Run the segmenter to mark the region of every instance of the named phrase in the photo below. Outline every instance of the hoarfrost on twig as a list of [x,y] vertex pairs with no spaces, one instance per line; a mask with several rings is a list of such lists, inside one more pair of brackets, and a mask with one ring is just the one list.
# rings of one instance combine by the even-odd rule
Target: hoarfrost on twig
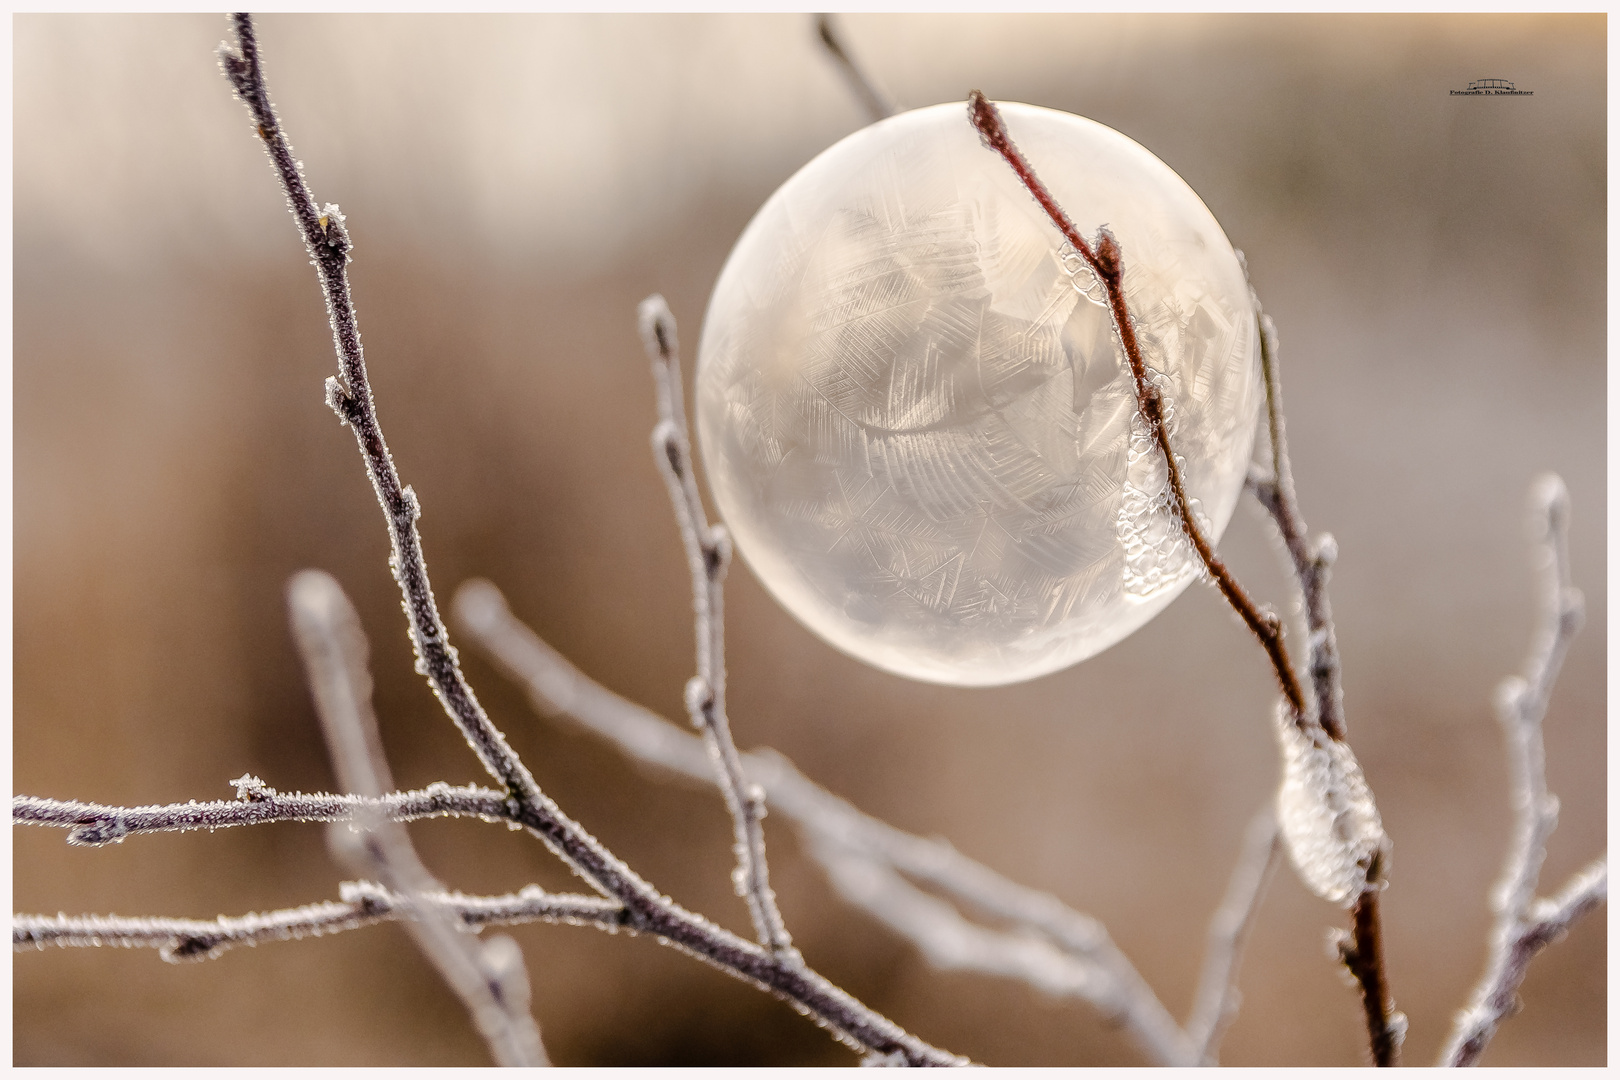
[[684,398],[676,324],[662,297],[656,294],[643,302],[638,313],[642,340],[654,373],[659,419],[652,437],[657,462],[667,487],[688,558],[692,582],[698,672],[686,687],[686,703],[693,725],[703,732],[716,778],[734,825],[735,880],[738,893],[746,900],[759,943],[790,964],[799,962],[770,886],[762,821],[765,813],[764,792],[747,783],[730,728],[725,699],[724,618],[723,582],[732,557],[732,544],[724,525],[709,525],[696,483]]
[[1540,477],[1531,491],[1532,521],[1541,573],[1541,610],[1524,676],[1507,678],[1499,688],[1495,704],[1508,752],[1511,798],[1515,813],[1514,834],[1501,876],[1490,897],[1495,916],[1486,971],[1457,1020],[1440,1060],[1445,1065],[1475,1065],[1501,1023],[1517,1009],[1516,993],[1535,954],[1564,934],[1575,919],[1606,899],[1606,863],[1602,858],[1574,876],[1554,900],[1534,900],[1549,839],[1557,824],[1558,802],[1547,790],[1542,725],[1554,685],[1570,645],[1583,620],[1583,597],[1571,584],[1568,550],[1569,496],[1562,479],[1554,475]]
[[611,932],[621,928],[623,909],[611,899],[570,894],[548,894],[535,885],[504,896],[467,896],[454,891],[419,894],[416,908],[404,904],[398,895],[373,882],[345,882],[340,889],[340,901],[326,901],[288,909],[206,920],[95,915],[69,916],[17,915],[12,918],[14,951],[48,947],[156,947],[169,962],[215,959],[231,948],[337,933],[382,922],[412,919],[423,904],[441,907],[448,916],[469,927],[547,922],[597,926]]
[[486,821],[511,820],[512,814],[505,794],[474,786],[453,787],[441,781],[419,790],[391,792],[374,801],[357,795],[284,793],[263,785],[253,788],[246,800],[223,800],[129,807],[20,795],[13,798],[12,823],[69,828],[69,844],[93,846],[121,842],[130,836],[153,832],[210,830],[281,821],[348,821],[365,812],[400,822],[445,816],[478,818]]

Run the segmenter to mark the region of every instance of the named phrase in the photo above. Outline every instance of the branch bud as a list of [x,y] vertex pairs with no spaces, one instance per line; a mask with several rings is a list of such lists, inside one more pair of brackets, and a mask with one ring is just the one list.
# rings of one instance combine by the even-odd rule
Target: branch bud
[[691,678],[686,685],[684,696],[689,716],[694,727],[703,727],[707,722],[709,710],[713,708],[714,698],[712,688],[706,679],[699,675]]
[[1109,287],[1117,287],[1123,275],[1123,257],[1121,248],[1114,236],[1106,226],[1099,227],[1094,249],[1097,271]]

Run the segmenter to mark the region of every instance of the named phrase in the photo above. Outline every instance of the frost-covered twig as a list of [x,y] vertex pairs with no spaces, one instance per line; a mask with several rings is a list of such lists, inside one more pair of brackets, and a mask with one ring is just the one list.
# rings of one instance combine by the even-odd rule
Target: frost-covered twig
[[549,894],[532,885],[516,893],[499,896],[467,896],[457,892],[433,892],[417,896],[417,908],[408,907],[399,896],[373,882],[343,882],[339,900],[235,917],[221,916],[211,920],[129,917],[112,915],[54,916],[23,914],[13,916],[13,951],[59,947],[156,947],[169,962],[214,959],[233,947],[331,934],[384,922],[410,920],[425,903],[471,928],[541,922],[597,926],[612,932],[622,928],[623,907],[606,898],[567,894]]
[[696,484],[684,398],[676,324],[662,296],[654,295],[643,302],[638,313],[641,336],[654,373],[659,420],[652,434],[654,452],[669,493],[687,556],[692,580],[698,673],[686,684],[685,699],[691,723],[703,733],[716,778],[734,826],[735,888],[747,903],[758,942],[788,962],[798,962],[769,882],[762,822],[765,812],[765,792],[747,781],[730,729],[725,700],[724,615],[723,584],[732,556],[732,543],[724,524],[709,525]]
[[[1316,782],[1306,793],[1322,812],[1309,815],[1309,824],[1322,824],[1334,835],[1341,809],[1348,803],[1366,802],[1360,821],[1368,827],[1346,847],[1346,854],[1361,855],[1360,849],[1371,846],[1380,854],[1386,844],[1371,797],[1341,733],[1321,726],[1320,711],[1311,709],[1290,659],[1277,613],[1257,606],[1213,550],[1191,510],[1164,419],[1165,400],[1148,376],[1125,297],[1123,250],[1105,226],[1098,231],[1095,248],[1087,242],[1015,145],[995,106],[978,91],[971,92],[968,117],[987,147],[1005,160],[1060,233],[1091,268],[1107,294],[1112,320],[1135,384],[1139,415],[1166,461],[1168,483],[1180,525],[1215,585],[1265,649],[1290,710],[1286,719],[1298,738],[1315,742],[1319,729],[1339,746],[1285,759],[1325,766],[1304,771]],[[1373,1059],[1381,1066],[1396,1063],[1403,1019],[1393,1011],[1384,970],[1377,891],[1384,858],[1364,859],[1368,873],[1352,901],[1353,946],[1340,951],[1362,989]],[[1273,432],[1281,435],[1279,397],[1272,396]],[[1285,815],[1280,820],[1292,850],[1297,844],[1288,833],[1293,822]],[[1291,480],[1287,490],[1277,489],[1280,501],[1292,502]],[[1365,800],[1346,800],[1347,789],[1355,789]],[[1330,549],[1324,547],[1322,571],[1331,560]],[[1284,454],[1278,441],[1273,452]]]
[[[833,874],[826,856],[892,870],[941,890],[982,913],[1040,934],[1067,957],[1066,965],[1083,965],[1093,973],[1088,978],[1065,976],[1065,986],[1123,1024],[1149,1060],[1159,1064],[1192,1064],[1198,1059],[1175,1021],[1097,921],[1068,907],[1052,895],[1016,883],[962,854],[945,841],[914,836],[866,814],[802,775],[785,757],[763,748],[740,755],[746,777],[766,790],[775,813],[792,821],[806,837],[806,850]],[[713,784],[713,770],[702,742],[670,722],[592,681],[514,616],[498,589],[487,581],[470,581],[459,588],[453,605],[459,628],[481,646],[504,672],[527,688],[531,701],[544,716],[566,716],[614,744],[632,760],[662,768],[699,783]],[[888,907],[869,911],[921,947],[938,922],[927,918],[915,927]],[[1023,977],[993,955],[964,948],[955,953],[957,966],[971,966],[974,956],[986,957],[983,973]],[[855,904],[884,891],[852,888],[841,892]]]
[[[1326,585],[1338,548],[1332,536],[1324,533],[1311,543],[1298,504],[1287,446],[1281,391],[1277,335],[1273,321],[1264,312],[1251,285],[1251,295],[1258,325],[1267,407],[1267,428],[1272,464],[1270,477],[1252,471],[1248,484],[1276,522],[1300,589],[1306,622],[1308,670],[1314,692],[1316,724],[1295,734],[1281,733],[1285,745],[1297,744],[1303,754],[1284,756],[1292,765],[1311,757],[1326,765],[1317,774],[1338,776],[1327,793],[1319,790],[1323,785],[1284,782],[1284,798],[1292,792],[1330,808],[1332,815],[1318,815],[1338,836],[1347,808],[1355,809],[1364,827],[1353,831],[1364,834],[1359,842],[1343,846],[1343,867],[1365,866],[1363,882],[1340,882],[1353,893],[1350,937],[1340,942],[1339,955],[1360,988],[1371,1050],[1376,1065],[1397,1064],[1406,1021],[1394,1008],[1384,964],[1378,890],[1384,864],[1382,831],[1369,790],[1348,745],[1336,635]],[[1307,746],[1317,729],[1336,745]],[[1298,841],[1291,840],[1296,865],[1302,864]]]
[[1599,859],[1573,876],[1556,896],[1531,902],[1524,918],[1506,927],[1498,927],[1500,935],[1494,943],[1491,966],[1480,983],[1468,1008],[1458,1015],[1455,1027],[1440,1060],[1440,1065],[1475,1066],[1501,1023],[1520,1008],[1516,993],[1526,976],[1529,964],[1543,948],[1561,939],[1577,920],[1607,900],[1606,859]]
[[1222,594],[1267,652],[1279,685],[1302,724],[1307,714],[1304,694],[1288,656],[1279,617],[1273,611],[1257,606],[1216,553],[1193,514],[1164,418],[1166,406],[1161,391],[1150,379],[1127,305],[1124,286],[1124,257],[1120,246],[1105,226],[1099,229],[1095,248],[1086,241],[1014,143],[997,109],[980,91],[971,91],[968,106],[969,119],[988,148],[1002,156],[1063,237],[1087,263],[1106,292],[1114,327],[1126,357],[1136,389],[1138,412],[1166,462],[1169,489],[1178,520],[1201,563]]
[[1236,1015],[1241,998],[1236,985],[1242,953],[1256,916],[1282,852],[1275,815],[1269,806],[1254,817],[1245,835],[1242,851],[1232,873],[1225,897],[1210,921],[1207,950],[1192,1010],[1186,1025],[1187,1036],[1196,1047],[1201,1065],[1216,1065],[1221,1040]]
[[[1325,586],[1338,549],[1331,535],[1323,533],[1311,544],[1297,501],[1286,440],[1276,330],[1251,285],[1251,298],[1259,332],[1272,468],[1270,477],[1252,469],[1247,483],[1277,523],[1300,590],[1306,621],[1308,670],[1314,693],[1314,713],[1304,725],[1294,716],[1292,730],[1278,731],[1284,749],[1285,777],[1278,803],[1292,802],[1296,813],[1285,813],[1280,823],[1291,856],[1302,877],[1318,894],[1337,902],[1341,892],[1351,901],[1350,935],[1339,942],[1338,954],[1360,989],[1369,1043],[1375,1065],[1397,1065],[1407,1018],[1395,1010],[1385,968],[1379,898],[1389,848],[1370,790],[1348,744],[1336,636]],[[1324,888],[1322,869],[1336,881]],[[1315,847],[1318,858],[1308,857],[1305,847]]]
[[508,789],[512,818],[528,828],[592,885],[624,905],[627,924],[783,998],[856,1050],[900,1054],[910,1064],[963,1064],[964,1060],[919,1040],[806,967],[744,940],[673,902],[625,865],[546,796],[484,711],[464,679],[433,598],[416,525],[421,510],[414,493],[400,482],[380,429],[367,377],[346,273],[351,243],[336,206],[318,212],[273,110],[263,78],[251,16],[234,15],[239,49],[220,48],[223,70],[252,115],[320,276],[338,351],[339,376],[327,380],[327,402],[354,431],[372,483],[385,512],[393,550],[390,563],[400,588],[420,669],[485,766]]
[[120,842],[130,836],[151,832],[211,830],[281,821],[326,822],[349,821],[365,811],[399,822],[436,817],[476,817],[486,821],[511,820],[510,800],[499,792],[474,786],[456,787],[437,782],[424,789],[390,793],[374,801],[354,795],[279,792],[255,776],[246,775],[232,782],[238,791],[238,799],[127,807],[19,795],[13,798],[13,823],[70,828],[69,844],[95,846]]
[[[466,1007],[498,1065],[533,1066],[549,1064],[530,1007],[530,985],[520,948],[504,934],[482,942],[469,934],[439,906],[422,898],[444,891],[419,859],[403,824],[388,819],[365,806],[351,824],[334,825],[329,835],[334,853],[355,870],[377,880],[396,897],[409,916],[405,926],[417,944]],[[369,649],[357,615],[337,581],[323,571],[307,570],[294,576],[287,589],[291,623],[341,786],[373,801],[394,788],[371,704],[372,682],[367,661]]]
[[1571,584],[1567,545],[1569,510],[1568,492],[1559,476],[1543,476],[1532,489],[1533,519],[1542,573],[1542,608],[1524,677],[1508,677],[1497,690],[1496,711],[1507,745],[1515,830],[1501,878],[1492,891],[1491,902],[1496,915],[1487,970],[1465,1011],[1461,1013],[1441,1060],[1442,1064],[1475,1065],[1500,1023],[1515,1010],[1515,994],[1533,955],[1567,929],[1568,923],[1606,896],[1606,868],[1601,860],[1575,877],[1556,901],[1534,900],[1549,837],[1557,825],[1558,801],[1547,791],[1542,723],[1558,673],[1583,619],[1583,598]]
[[815,16],[816,31],[823,46],[838,65],[846,81],[874,122],[884,119],[900,111],[896,102],[882,90],[863,68],[857,64],[844,43],[832,14],[820,13]]
[[1267,428],[1273,468],[1270,477],[1250,475],[1250,487],[1277,523],[1301,590],[1306,621],[1308,671],[1316,694],[1318,723],[1336,740],[1345,740],[1347,732],[1343,708],[1341,673],[1334,626],[1326,586],[1338,548],[1331,534],[1321,534],[1313,543],[1307,541],[1307,530],[1299,511],[1286,438],[1278,362],[1278,342],[1274,321],[1264,313],[1251,285],[1251,292],[1258,323],[1267,408]]

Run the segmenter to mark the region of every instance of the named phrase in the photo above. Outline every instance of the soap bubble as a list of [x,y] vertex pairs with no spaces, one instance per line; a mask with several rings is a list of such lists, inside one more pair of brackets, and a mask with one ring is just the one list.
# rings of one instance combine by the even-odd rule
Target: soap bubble
[[[784,607],[835,647],[890,672],[947,685],[996,685],[1032,678],[1086,659],[1125,637],[1165,607],[1202,569],[1171,509],[1165,463],[1137,412],[1133,382],[1097,281],[997,155],[981,145],[961,103],[902,113],[851,135],[815,158],[768,199],[733,249],[710,301],[699,348],[695,398],[700,446],[716,502],[743,558]],[[1256,329],[1244,273],[1230,243],[1198,196],[1166,165],[1128,137],[1085,118],[1026,105],[1000,106],[1013,139],[1086,237],[1106,223],[1123,248],[1126,296],[1147,366],[1168,400],[1169,431],[1195,515],[1213,542],[1225,527],[1241,494],[1261,398]]]

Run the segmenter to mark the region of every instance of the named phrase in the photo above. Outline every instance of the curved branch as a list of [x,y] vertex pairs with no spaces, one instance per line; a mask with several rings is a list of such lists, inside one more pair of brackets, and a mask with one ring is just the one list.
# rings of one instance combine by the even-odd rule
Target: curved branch
[[741,939],[671,901],[622,862],[548,798],[482,708],[464,678],[433,598],[416,523],[421,511],[413,490],[402,484],[382,435],[366,372],[347,275],[351,244],[340,213],[333,204],[318,212],[271,106],[260,65],[251,17],[241,14],[234,16],[239,48],[221,47],[222,68],[251,114],[284,188],[306,246],[317,267],[334,334],[339,374],[327,380],[327,402],[355,434],[373,487],[384,510],[392,546],[391,566],[401,592],[419,668],[486,768],[508,789],[513,819],[532,831],[591,885],[625,906],[628,924],[781,997],[858,1050],[900,1054],[911,1064],[961,1064],[963,1060],[916,1038],[814,972]]
[[1606,901],[1606,860],[1601,858],[1572,877],[1557,896],[1530,905],[1530,918],[1513,926],[1498,942],[1491,968],[1477,988],[1471,1005],[1458,1015],[1456,1026],[1441,1057],[1440,1065],[1475,1066],[1501,1023],[1519,1009],[1516,993],[1527,973],[1529,964],[1541,950],[1565,936],[1574,922]]
[[1084,239],[1012,140],[995,106],[977,90],[970,92],[968,116],[988,148],[1002,156],[1060,233],[1092,269],[1107,294],[1112,318],[1135,384],[1139,415],[1167,463],[1168,482],[1179,523],[1220,592],[1265,649],[1280,686],[1301,726],[1308,722],[1306,700],[1283,639],[1280,619],[1272,611],[1258,607],[1218,556],[1194,517],[1164,420],[1165,404],[1160,389],[1150,380],[1127,306],[1123,282],[1124,270],[1123,252],[1107,228],[1100,229],[1095,248]]
[[692,724],[703,732],[716,779],[733,823],[737,886],[748,906],[759,942],[789,963],[799,962],[770,886],[762,821],[766,811],[764,790],[747,783],[731,731],[726,706],[723,584],[732,556],[732,542],[724,525],[709,525],[696,482],[684,398],[675,321],[661,295],[644,300],[638,312],[643,343],[653,369],[660,420],[652,434],[655,456],[666,484],[688,558],[694,604],[697,674],[687,685],[685,699]]
[[1567,542],[1570,510],[1567,490],[1559,476],[1541,477],[1532,492],[1533,520],[1542,572],[1540,613],[1524,675],[1506,679],[1497,692],[1497,714],[1507,745],[1515,830],[1503,870],[1491,896],[1496,914],[1487,969],[1455,1027],[1441,1059],[1441,1064],[1475,1065],[1502,1021],[1515,1011],[1515,994],[1534,955],[1564,932],[1573,920],[1606,898],[1606,865],[1602,859],[1575,876],[1555,901],[1534,900],[1549,838],[1557,825],[1558,801],[1546,788],[1543,722],[1558,673],[1584,617],[1583,597],[1571,584]]
[[[1198,1058],[1176,1022],[1098,921],[1065,905],[1053,895],[1018,884],[956,850],[946,841],[912,835],[869,815],[802,775],[787,758],[767,748],[740,755],[747,780],[764,788],[776,813],[794,822],[806,839],[805,850],[835,879],[844,871],[857,875],[845,882],[877,881],[896,890],[911,888],[895,871],[939,889],[972,908],[1044,938],[1067,958],[1064,986],[1122,1024],[1150,1061],[1165,1065],[1193,1065]],[[626,756],[705,785],[714,784],[713,769],[700,739],[590,679],[513,615],[498,587],[477,579],[461,585],[453,604],[459,627],[485,651],[501,671],[527,688],[531,702],[543,716],[565,716],[617,746]],[[926,905],[908,904],[905,910],[920,919],[904,918],[896,908],[866,907],[866,898],[890,895],[889,888],[852,887],[839,890],[847,898],[933,956],[941,922]],[[975,947],[956,951],[954,965],[1014,979],[1051,968],[1046,962],[1012,967]],[[1084,979],[1074,974],[1081,966],[1092,974]]]

